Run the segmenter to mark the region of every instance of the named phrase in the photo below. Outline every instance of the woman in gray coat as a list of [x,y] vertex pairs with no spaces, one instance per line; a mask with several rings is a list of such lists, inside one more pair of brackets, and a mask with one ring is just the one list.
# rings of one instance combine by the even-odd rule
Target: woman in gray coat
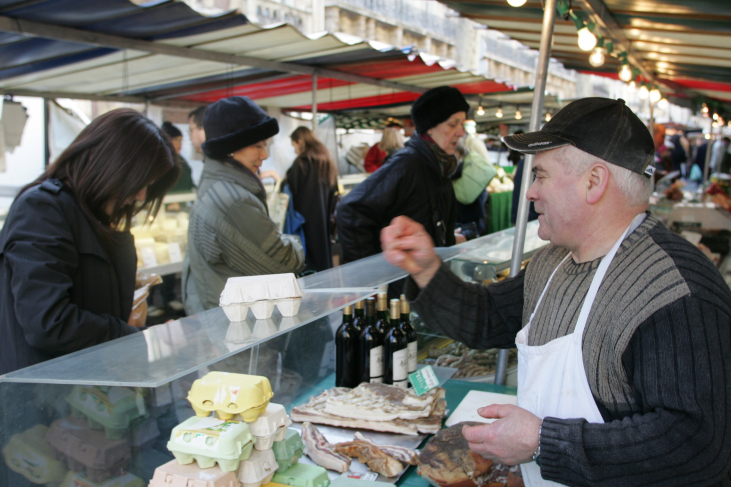
[[228,277],[300,272],[304,266],[304,255],[300,243],[292,236],[280,234],[274,222],[269,218],[264,187],[256,174],[264,160],[268,158],[265,141],[279,132],[277,121],[269,116],[249,98],[236,96],[220,100],[207,108],[203,123],[207,139],[202,146],[206,159],[196,201],[191,212],[188,233],[188,245],[183,270],[183,294],[185,309],[189,315],[219,306],[220,296]]

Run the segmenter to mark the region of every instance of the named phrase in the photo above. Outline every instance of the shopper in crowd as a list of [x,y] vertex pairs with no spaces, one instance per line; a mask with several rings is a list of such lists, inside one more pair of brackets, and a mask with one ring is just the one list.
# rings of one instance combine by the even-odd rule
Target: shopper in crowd
[[274,222],[269,218],[265,190],[257,174],[259,168],[268,157],[266,141],[279,132],[278,123],[247,97],[234,96],[220,100],[207,108],[203,122],[206,138],[202,146],[206,159],[196,200],[190,215],[187,250],[183,266],[183,294],[185,309],[188,314],[198,313],[218,306],[221,293],[229,277],[299,272],[304,266],[304,258],[301,246],[293,237],[280,234]]
[[169,192],[172,193],[190,193],[194,188],[194,184],[192,178],[192,171],[189,165],[185,159],[180,153],[182,145],[182,132],[169,121],[164,121],[161,127],[163,131],[169,138],[173,147],[181,168],[181,174],[176,184]]
[[721,171],[723,163],[727,153],[731,150],[731,146],[729,137],[724,137],[715,141],[712,147],[711,161],[710,159],[709,164],[711,173]]
[[0,236],[0,375],[133,333],[144,325],[145,315],[131,319],[137,262],[133,238],[129,231],[133,215],[144,209],[151,216],[156,215],[166,191],[177,181],[180,169],[169,140],[153,122],[132,109],[118,109],[106,113],[93,120],[39,178],[21,190],[11,207]]
[[457,88],[442,86],[426,91],[414,103],[410,111],[417,130],[406,143],[404,149],[396,152],[382,168],[356,187],[341,201],[337,211],[337,229],[345,263],[379,253],[381,249],[380,242],[380,232],[396,216],[405,215],[422,224],[438,246],[450,246],[455,244],[456,200],[450,178],[458,165],[454,155],[455,149],[460,139],[464,134],[463,125],[469,105]]
[[464,145],[461,143],[456,146],[455,154],[460,162],[453,176],[453,185],[457,202],[457,224],[465,238],[470,239],[486,234],[487,230],[485,205],[487,201],[488,195],[486,188],[497,172],[493,166],[476,151],[468,151]]
[[527,486],[548,480],[568,485],[677,486],[730,484],[731,416],[727,414],[731,368],[731,291],[711,261],[688,241],[668,230],[648,209],[654,145],[649,131],[621,100],[585,98],[568,105],[538,132],[504,138],[512,149],[535,154],[535,180],[527,194],[540,215],[538,236],[550,241],[517,276],[486,287],[462,282],[436,256],[428,232],[411,219],[400,217],[382,232],[385,258],[412,274],[405,289],[414,309],[429,327],[476,349],[518,347],[518,405],[485,405],[477,413],[496,422],[462,429],[472,451],[507,464],[520,464]]
[[365,172],[372,173],[381,167],[387,157],[404,147],[404,141],[401,132],[401,126],[394,122],[388,125],[383,131],[382,137],[381,141],[370,148],[365,156],[364,165]]
[[301,126],[292,132],[290,137],[297,156],[285,175],[292,197],[294,210],[304,217],[305,254],[306,270],[322,271],[332,267],[332,253],[330,243],[330,214],[336,199],[338,171],[330,152],[309,128]]
[[206,109],[204,105],[191,111],[188,115],[188,119],[191,143],[194,149],[197,154],[203,154],[202,145],[206,139],[206,135],[203,122]]

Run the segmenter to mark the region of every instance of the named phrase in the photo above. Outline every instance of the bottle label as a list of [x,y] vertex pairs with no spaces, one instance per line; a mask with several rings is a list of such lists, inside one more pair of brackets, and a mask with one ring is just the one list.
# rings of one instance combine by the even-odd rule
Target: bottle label
[[416,371],[417,367],[417,341],[412,341],[414,342],[409,342],[407,347],[408,353],[408,373],[412,373]]
[[378,378],[378,383],[382,382],[383,370],[383,346],[378,346],[370,349],[370,374],[371,382],[375,382],[372,380]]
[[405,389],[408,375],[408,349],[406,348],[393,353],[393,371],[392,375],[393,381],[393,385],[397,385],[401,386],[402,381]]

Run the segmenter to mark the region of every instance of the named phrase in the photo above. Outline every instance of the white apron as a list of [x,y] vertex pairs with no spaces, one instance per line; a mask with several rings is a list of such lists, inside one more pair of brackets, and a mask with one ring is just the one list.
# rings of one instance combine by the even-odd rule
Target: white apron
[[[590,389],[583,364],[582,343],[583,334],[590,311],[604,276],[622,241],[642,223],[646,215],[642,212],[634,220],[600,263],[583,303],[574,333],[553,340],[543,346],[531,346],[527,345],[531,325],[536,312],[556,272],[571,254],[570,252],[554,270],[545,286],[527,325],[519,332],[516,338],[518,353],[518,386],[517,405],[542,418],[548,416],[562,419],[583,418],[592,423],[603,423],[603,419],[596,405]],[[520,465],[526,487],[553,486],[560,484],[543,479],[535,462]]]

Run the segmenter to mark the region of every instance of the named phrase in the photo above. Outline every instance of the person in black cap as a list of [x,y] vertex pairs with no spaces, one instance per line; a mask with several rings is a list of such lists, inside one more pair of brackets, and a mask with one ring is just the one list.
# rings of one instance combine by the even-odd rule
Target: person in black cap
[[201,145],[206,158],[196,201],[190,215],[187,250],[183,266],[182,286],[185,309],[189,315],[219,306],[220,295],[229,277],[285,273],[298,273],[304,266],[304,255],[300,243],[291,236],[280,234],[274,222],[269,218],[265,190],[256,173],[267,156],[266,141],[279,132],[278,123],[247,97],[234,96],[220,100],[207,108],[203,122],[207,140]]
[[380,231],[396,216],[405,214],[423,226],[438,246],[450,246],[455,244],[456,201],[450,177],[457,167],[454,151],[459,140],[464,134],[463,125],[469,106],[462,94],[455,87],[441,86],[427,91],[414,102],[411,112],[417,130],[406,143],[404,148],[390,156],[382,167],[343,198],[337,209],[337,227],[344,263],[380,253]]
[[504,141],[511,149],[535,154],[535,180],[526,194],[539,214],[539,237],[550,241],[517,276],[486,287],[462,282],[435,256],[429,236],[419,224],[401,216],[381,233],[385,259],[411,273],[404,290],[414,309],[429,327],[477,349],[518,347],[518,405],[487,405],[477,411],[482,417],[498,419],[490,424],[462,429],[472,451],[507,464],[520,464],[526,485],[619,485],[623,486],[730,485],[731,416],[727,414],[731,371],[731,291],[711,261],[688,241],[670,231],[648,211],[654,144],[646,127],[621,99],[587,98],[571,102],[538,132],[505,137]]

